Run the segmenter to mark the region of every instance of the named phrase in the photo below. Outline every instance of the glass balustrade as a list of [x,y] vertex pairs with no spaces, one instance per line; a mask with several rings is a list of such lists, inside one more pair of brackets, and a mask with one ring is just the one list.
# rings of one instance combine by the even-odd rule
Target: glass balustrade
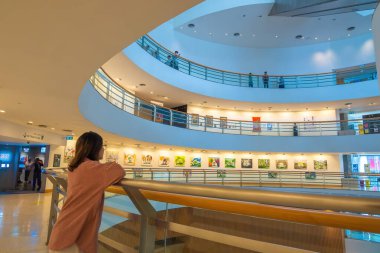
[[217,69],[199,64],[182,57],[176,55],[161,45],[149,36],[145,34],[135,42],[156,59],[178,71],[192,76],[198,78],[217,83],[235,86],[257,88],[306,88],[330,86],[354,83],[377,79],[377,72],[375,63],[365,64],[342,69],[337,69],[328,73],[324,73],[304,75],[270,75],[264,78],[264,76],[255,74],[230,72]]
[[156,105],[139,98],[127,91],[110,78],[104,71],[98,70],[90,79],[91,84],[99,93],[103,97],[115,106],[129,113],[144,119],[158,123],[193,130],[210,132],[228,134],[263,136],[327,136],[375,134],[380,132],[380,118],[362,119],[339,121],[318,121],[296,122],[259,122],[231,120],[220,118],[214,118],[211,116],[203,116],[196,114],[189,114]]

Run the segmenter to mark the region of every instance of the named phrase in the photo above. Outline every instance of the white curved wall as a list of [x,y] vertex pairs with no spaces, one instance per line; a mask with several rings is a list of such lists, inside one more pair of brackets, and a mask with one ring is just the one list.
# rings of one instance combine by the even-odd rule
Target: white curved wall
[[79,100],[79,108],[83,116],[96,125],[112,133],[138,140],[169,145],[190,147],[202,149],[219,150],[254,151],[269,152],[297,152],[301,153],[312,152],[342,153],[347,152],[379,152],[380,135],[348,136],[294,137],[256,136],[251,136],[211,133],[191,130],[164,125],[139,118],[116,107],[107,101],[87,82],[81,93]]
[[344,85],[337,85],[318,88],[277,89],[252,88],[242,87],[238,87],[216,83],[197,78],[180,72],[170,67],[155,59],[135,43],[122,51],[130,60],[147,73],[164,82],[178,88],[210,97],[231,100],[260,103],[307,103],[331,101],[359,99],[377,96],[379,95],[379,88],[376,80]]
[[182,56],[200,64],[224,70],[246,73],[250,72],[260,74],[267,70],[269,74],[287,75],[329,72],[333,69],[342,68],[373,62],[375,62],[374,45],[373,38],[371,34],[364,35],[348,39],[329,42],[300,47],[280,48],[248,48],[236,47],[209,42],[190,37],[174,30],[174,21],[169,21],[149,33],[152,37],[165,47],[172,51],[179,50]]

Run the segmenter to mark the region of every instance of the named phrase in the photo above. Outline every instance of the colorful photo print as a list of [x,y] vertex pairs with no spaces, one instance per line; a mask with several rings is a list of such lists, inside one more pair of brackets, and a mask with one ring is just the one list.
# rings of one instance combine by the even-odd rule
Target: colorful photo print
[[199,125],[199,114],[191,114],[191,124],[194,125]]
[[268,178],[270,179],[274,179],[278,177],[278,173],[276,172],[268,172]]
[[225,178],[226,176],[226,170],[217,170],[217,178]]
[[314,160],[314,170],[327,170],[327,160]]
[[316,172],[305,172],[305,179],[310,180],[315,180],[316,178]]
[[141,166],[145,166],[149,167],[152,166],[153,159],[152,155],[148,154],[146,155],[142,155],[141,164]]
[[192,157],[191,159],[190,166],[193,167],[199,167],[197,168],[201,167],[201,157]]
[[225,168],[236,168],[236,158],[225,158],[224,163],[225,161]]
[[68,140],[64,151],[64,163],[70,163],[73,158],[74,158],[75,152],[75,145],[76,145],[75,141],[71,140]]
[[166,156],[160,156],[159,159],[159,164],[157,164],[161,167],[169,167],[170,165],[170,157]]
[[276,160],[276,169],[287,169],[288,167],[288,161],[286,160]]
[[60,167],[61,159],[61,154],[54,154],[53,167]]
[[208,167],[213,168],[219,168],[220,166],[220,158],[218,157],[209,157],[208,160]]
[[185,156],[175,156],[175,167],[185,167]]
[[124,153],[124,165],[131,166],[135,166],[136,164],[136,154],[130,154]]
[[269,169],[270,167],[270,160],[268,159],[258,159],[258,168],[261,169]]
[[241,168],[248,169],[249,169],[253,168],[253,160],[251,159],[247,159],[243,158],[242,160],[241,158]]
[[141,168],[134,168],[133,170],[133,174],[135,179],[138,178],[143,178],[143,169]]
[[294,163],[294,169],[301,170],[306,170],[307,168],[307,160],[296,160]]
[[118,162],[118,156],[119,152],[117,151],[106,151],[105,154],[106,152],[105,158],[106,162]]

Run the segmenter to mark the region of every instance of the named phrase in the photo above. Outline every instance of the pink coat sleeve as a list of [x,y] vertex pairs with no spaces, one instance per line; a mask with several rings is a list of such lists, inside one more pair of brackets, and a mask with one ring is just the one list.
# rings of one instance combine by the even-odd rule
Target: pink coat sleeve
[[118,182],[122,179],[124,178],[125,174],[124,169],[118,164],[114,162],[110,162],[112,163],[105,163],[106,167],[104,170],[104,186],[107,187]]

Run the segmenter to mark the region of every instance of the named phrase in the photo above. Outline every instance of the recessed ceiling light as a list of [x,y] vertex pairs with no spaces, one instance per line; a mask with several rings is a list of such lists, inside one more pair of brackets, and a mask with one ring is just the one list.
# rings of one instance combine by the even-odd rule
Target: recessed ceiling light
[[169,99],[166,95],[164,98],[164,99],[168,100]]
[[228,36],[228,33],[225,33],[225,36]]
[[33,124],[33,121],[28,121],[27,124]]
[[198,31],[194,30],[194,34],[195,33]]
[[372,28],[369,28],[369,31],[372,31]]
[[275,38],[278,38],[280,36],[276,35],[275,34]]
[[146,84],[142,83],[140,84],[138,85],[143,87],[144,86],[146,86]]
[[118,78],[118,81],[122,81],[122,78]]
[[303,39],[304,38],[303,35],[296,35],[295,38],[298,39]]
[[150,91],[150,94],[154,94],[154,92],[152,91]]
[[53,128],[52,126],[51,130],[55,130],[54,126]]
[[209,35],[212,36],[213,35],[210,31]]
[[318,37],[313,38],[316,40],[318,40]]
[[349,37],[352,35],[348,34],[346,35]]
[[349,31],[352,31],[356,29],[354,26],[350,26],[352,27],[349,27],[345,30]]
[[3,110],[0,110],[0,113],[5,113],[7,111]]

